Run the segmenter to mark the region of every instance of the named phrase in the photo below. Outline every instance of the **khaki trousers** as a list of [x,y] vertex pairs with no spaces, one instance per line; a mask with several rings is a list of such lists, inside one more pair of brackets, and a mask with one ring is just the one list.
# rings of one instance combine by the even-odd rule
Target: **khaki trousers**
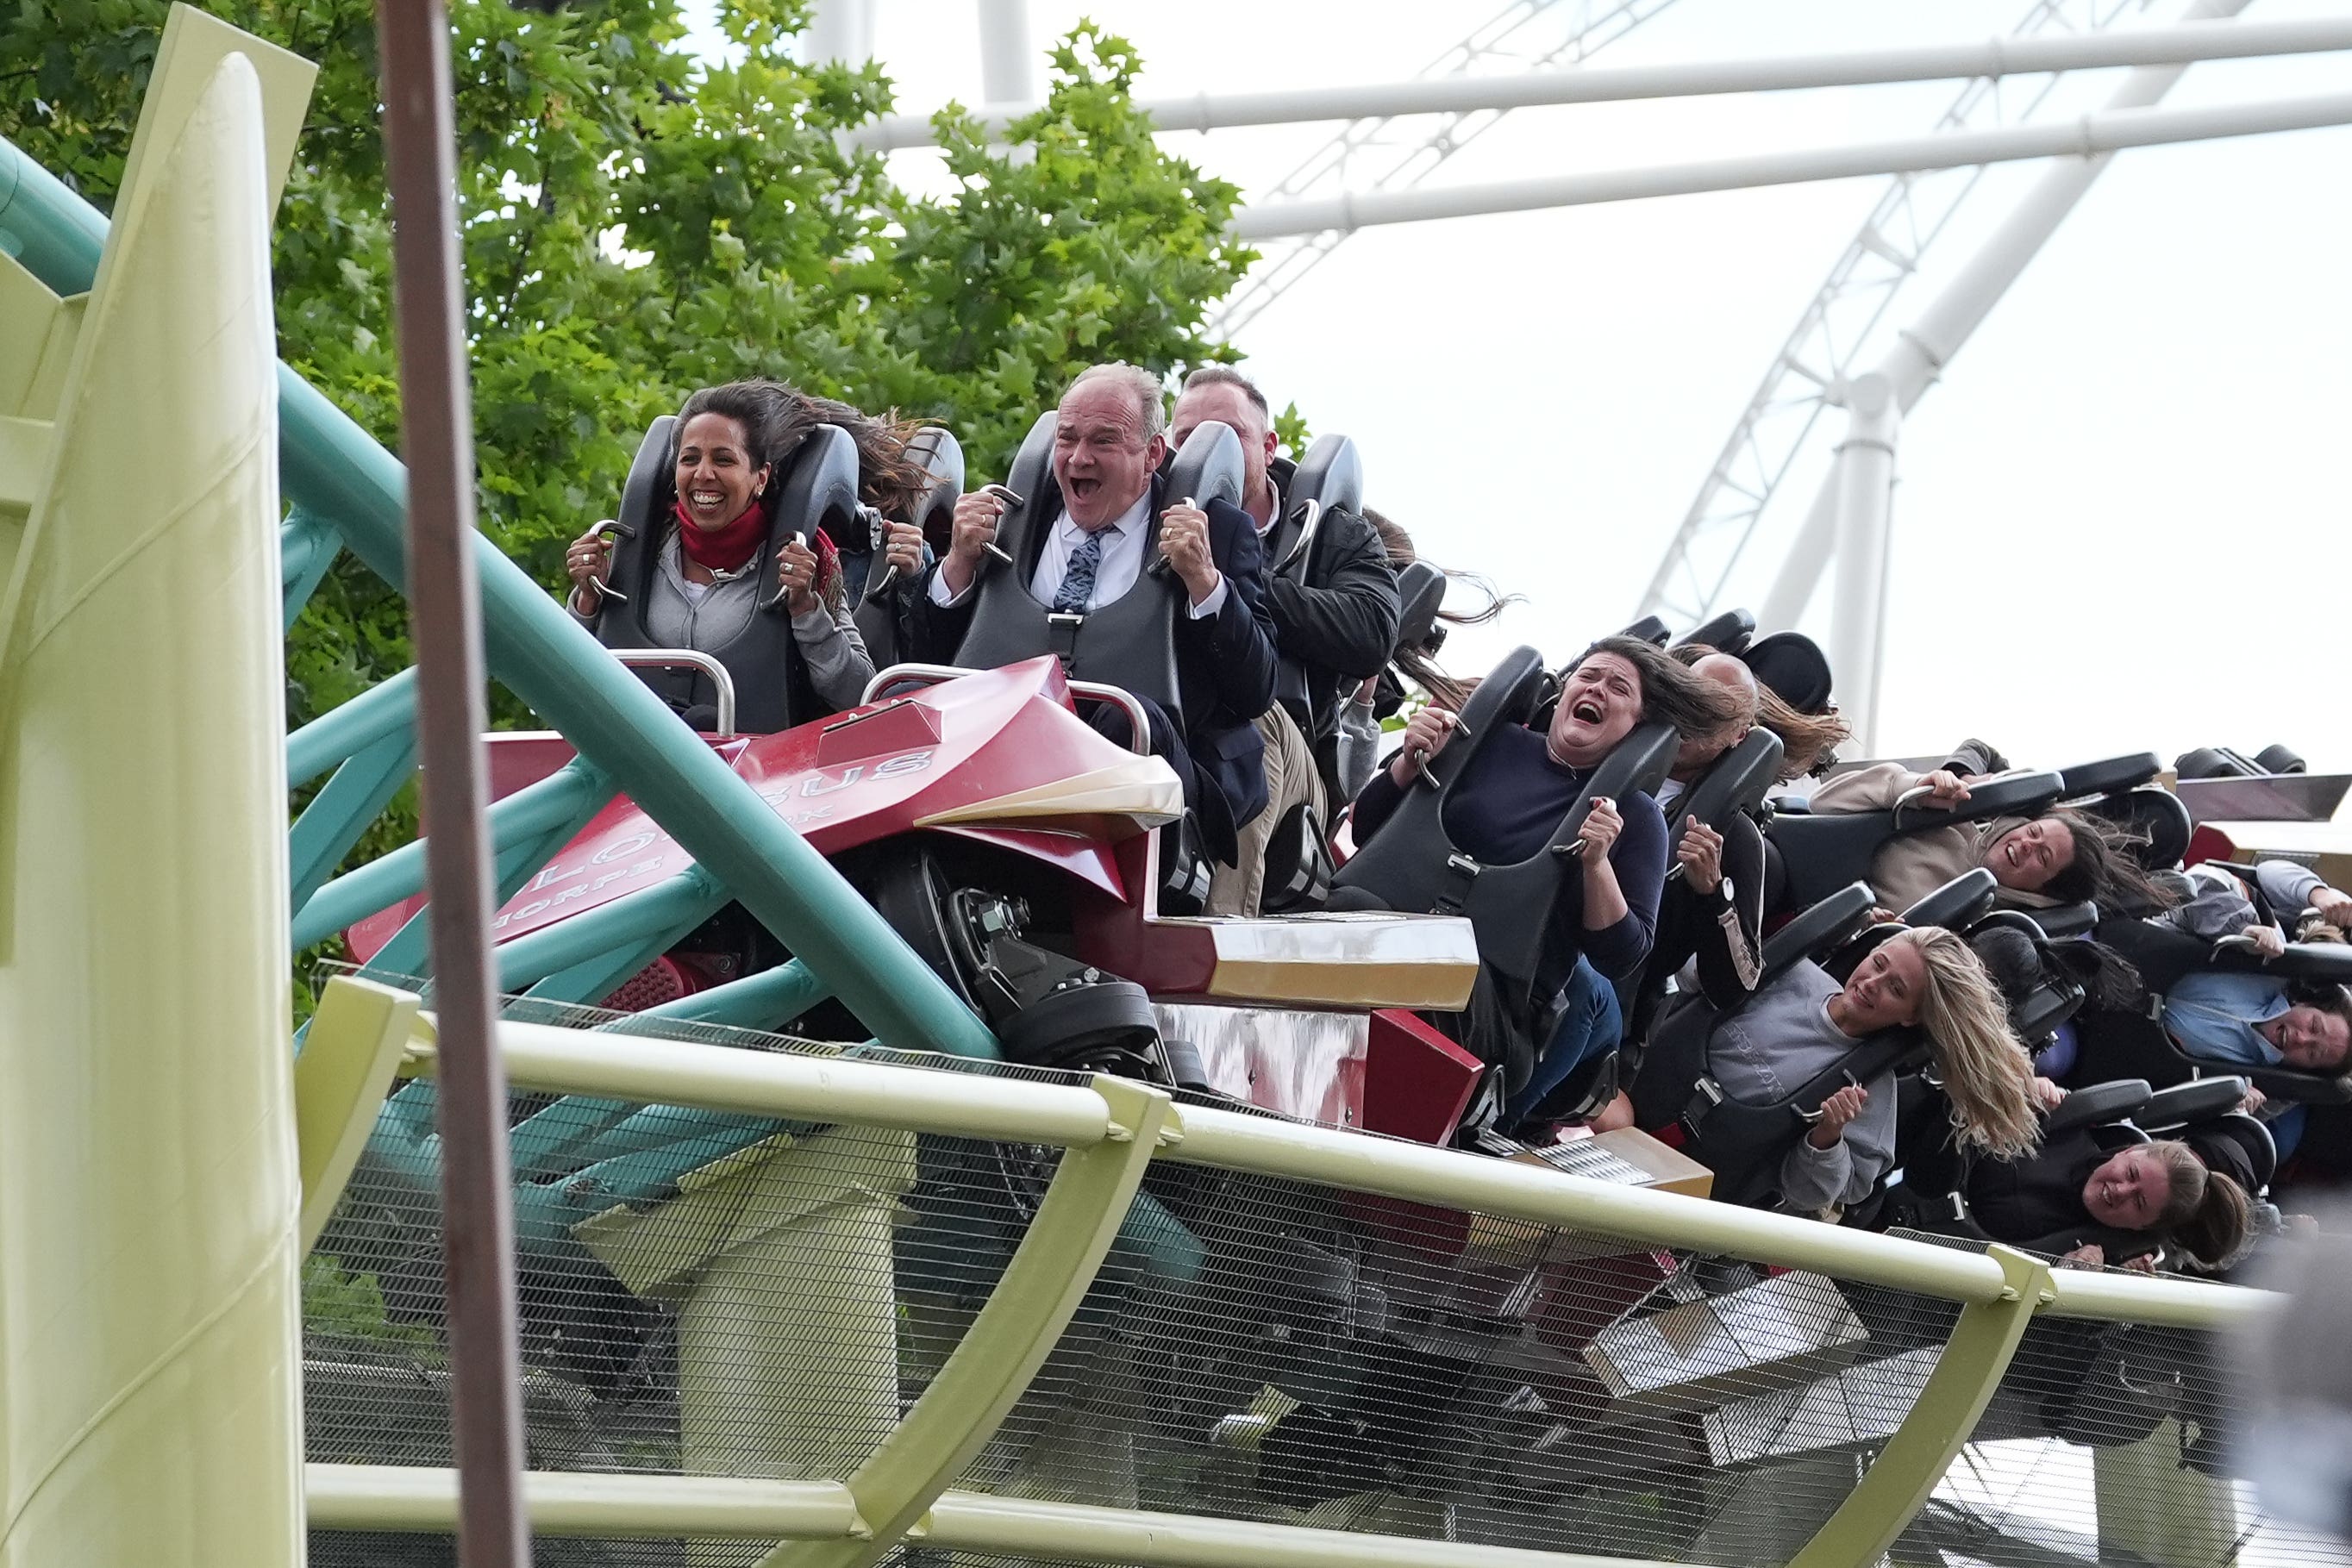
[[1275,828],[1291,809],[1304,800],[1321,817],[1325,808],[1319,777],[1309,744],[1286,711],[1277,704],[1255,721],[1264,740],[1268,806],[1238,832],[1238,866],[1215,866],[1205,910],[1209,915],[1257,915],[1260,909],[1267,849]]

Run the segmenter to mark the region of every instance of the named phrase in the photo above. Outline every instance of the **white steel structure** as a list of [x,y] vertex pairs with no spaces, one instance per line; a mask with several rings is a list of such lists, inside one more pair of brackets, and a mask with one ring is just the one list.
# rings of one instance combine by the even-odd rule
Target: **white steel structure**
[[1342,193],[1333,198],[1243,208],[1234,218],[1232,233],[1251,239],[1416,222],[1897,172],[1916,172],[2004,162],[2055,158],[2100,159],[2120,149],[2335,126],[2352,119],[2352,91],[2177,110],[2114,107],[2057,121],[1943,133],[1896,140],[1416,191]]
[[[1664,10],[1674,0],[1515,0],[1423,69],[1423,78],[1574,68]],[[1416,185],[1459,150],[1491,128],[1507,110],[1497,109],[1446,113],[1433,127],[1400,125],[1394,118],[1358,119],[1261,195],[1265,201],[1303,200],[1347,190],[1405,189]],[[1227,341],[1348,237],[1345,230],[1277,238],[1261,246],[1262,259],[1213,315],[1207,330]]]
[[[1864,364],[1885,314],[1981,177],[1980,167],[1897,176],[1888,186],[1804,310],[1740,416],[1652,578],[1637,612],[1658,613],[1679,624],[1696,623],[1715,612],[1730,577],[1822,413]],[[1937,130],[1969,129],[2024,121],[2041,109],[2060,78],[2052,75],[2037,78],[1984,78],[1969,82],[1937,122]],[[2152,0],[2037,0],[2013,30],[2021,37],[2045,32],[2096,33],[2146,13]],[[2243,7],[2191,7],[2189,19],[2221,17]],[[1825,528],[1808,526],[1816,555],[1826,555]],[[1803,612],[1801,599],[1793,612],[1774,616],[1774,624],[1790,624]]]

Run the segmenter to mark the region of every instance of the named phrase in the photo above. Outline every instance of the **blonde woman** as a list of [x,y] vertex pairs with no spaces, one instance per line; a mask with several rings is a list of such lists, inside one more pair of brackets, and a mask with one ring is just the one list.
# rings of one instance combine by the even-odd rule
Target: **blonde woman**
[[[1759,991],[1747,1006],[1715,1028],[1706,1049],[1706,1068],[1729,1100],[1761,1104],[1777,1103],[1843,1061],[1860,1040],[1888,1029],[1917,1027],[1927,1035],[1959,1143],[2002,1159],[2030,1152],[2038,1140],[2037,1102],[2029,1056],[2011,1033],[2002,996],[1973,951],[1957,934],[1938,928],[1918,928],[1888,938],[1865,957],[1843,986],[1815,963],[1801,962]],[[1783,1207],[1808,1214],[1858,1204],[1895,1162],[1895,1089],[1892,1073],[1837,1091],[1823,1103],[1820,1118],[1782,1159],[1778,1187]]]

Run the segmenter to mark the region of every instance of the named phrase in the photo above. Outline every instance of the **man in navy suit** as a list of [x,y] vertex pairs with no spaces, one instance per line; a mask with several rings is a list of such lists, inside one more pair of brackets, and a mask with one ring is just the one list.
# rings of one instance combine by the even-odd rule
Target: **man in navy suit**
[[[1265,602],[1263,551],[1249,515],[1219,500],[1202,509],[1166,497],[1159,470],[1167,450],[1165,410],[1159,378],[1135,366],[1114,362],[1090,367],[1074,381],[1058,405],[1052,468],[1062,500],[1061,515],[1033,539],[1034,559],[1016,563],[1034,600],[1055,610],[1089,614],[1142,588],[1154,538],[1185,599],[1172,623],[1182,713],[1171,716],[1150,704],[1153,747],[1178,773],[1210,855],[1230,865],[1236,857],[1237,831],[1266,807],[1263,743],[1254,722],[1274,700],[1274,626]],[[1007,504],[996,494],[976,490],[958,502],[951,548],[935,567],[918,611],[927,643],[934,649],[954,648],[970,622],[974,580]],[[1073,676],[1118,684],[1115,672],[1072,668]]]

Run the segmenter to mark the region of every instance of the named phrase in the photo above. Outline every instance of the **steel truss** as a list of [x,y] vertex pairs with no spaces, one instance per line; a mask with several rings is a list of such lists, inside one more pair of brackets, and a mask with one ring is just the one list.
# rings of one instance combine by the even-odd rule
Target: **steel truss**
[[[1421,78],[1576,67],[1665,9],[1674,0],[1515,0],[1417,73]],[[1357,191],[1411,188],[1500,120],[1508,110],[1480,110],[1436,116],[1433,129],[1402,117],[1355,120],[1258,198],[1265,202],[1285,201]],[[1269,240],[1260,246],[1262,257],[1212,318],[1207,330],[1228,341],[1348,238],[1347,231],[1336,229]]]
[[[1694,624],[1717,612],[1726,586],[1825,407],[1840,402],[1849,379],[1862,369],[1885,315],[1984,175],[1982,165],[1894,177],[1799,319],[1738,420],[1643,593],[1638,614],[1657,613],[1676,625]],[[1971,79],[1935,124],[1937,131],[1983,128],[2028,120],[2049,99],[2064,73]],[[2055,29],[2099,33],[2148,11],[2154,0],[2036,0],[2011,32],[2020,37]]]

